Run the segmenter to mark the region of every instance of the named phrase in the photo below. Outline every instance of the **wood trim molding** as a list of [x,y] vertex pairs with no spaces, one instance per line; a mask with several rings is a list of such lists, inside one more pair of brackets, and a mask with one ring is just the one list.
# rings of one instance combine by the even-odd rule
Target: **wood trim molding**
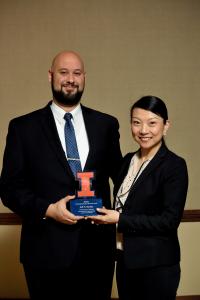
[[191,296],[178,296],[177,295],[176,300],[200,300],[200,295],[195,295]]
[[13,213],[0,213],[0,225],[20,225],[21,223],[21,219],[17,214]]
[[[177,295],[176,300],[200,300],[200,295],[191,295],[187,296],[178,296]],[[112,300],[120,300],[117,298],[112,298]]]
[[[177,295],[176,300],[200,300],[200,295],[195,295],[197,296],[178,296]],[[29,300],[29,298],[22,298],[24,299],[20,298],[16,298],[18,299],[12,298],[0,298],[0,300]],[[112,298],[112,300],[120,300],[117,298]]]
[[183,222],[200,222],[200,210],[185,210],[183,214],[182,221]]
[[[0,213],[0,225],[21,225],[21,219],[17,214],[13,213]],[[183,214],[182,221],[183,222],[200,222],[200,210],[185,210]]]
[[[200,295],[190,295],[186,296],[178,296],[177,295],[176,300],[200,300]],[[120,300],[117,298],[112,298],[112,300]]]

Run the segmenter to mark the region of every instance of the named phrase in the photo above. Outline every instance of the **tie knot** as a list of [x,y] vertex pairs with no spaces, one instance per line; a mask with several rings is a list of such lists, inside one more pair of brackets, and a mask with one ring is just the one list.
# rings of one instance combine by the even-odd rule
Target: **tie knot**
[[72,114],[70,113],[65,113],[64,118],[66,120],[71,120],[72,118]]

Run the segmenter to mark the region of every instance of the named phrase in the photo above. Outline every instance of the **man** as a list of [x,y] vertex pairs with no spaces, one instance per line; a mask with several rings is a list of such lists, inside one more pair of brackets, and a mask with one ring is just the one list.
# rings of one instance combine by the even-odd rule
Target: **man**
[[44,108],[14,119],[10,122],[8,132],[0,184],[2,202],[13,211],[21,216],[22,220],[20,259],[23,264],[26,278],[31,299],[84,299],[103,300],[110,299],[114,266],[115,228],[110,225],[96,225],[84,218],[73,214],[70,210],[69,203],[74,197],[76,186],[75,176],[72,171],[65,138],[65,113],[70,112],[75,133],[82,171],[95,171],[95,179],[94,183],[96,196],[102,198],[104,207],[111,208],[109,178],[115,180],[116,172],[121,160],[121,153],[119,143],[118,121],[113,117],[81,105],[80,101],[85,85],[85,74],[83,61],[77,53],[65,51],[56,56],[49,71],[49,79],[52,88],[53,100]]

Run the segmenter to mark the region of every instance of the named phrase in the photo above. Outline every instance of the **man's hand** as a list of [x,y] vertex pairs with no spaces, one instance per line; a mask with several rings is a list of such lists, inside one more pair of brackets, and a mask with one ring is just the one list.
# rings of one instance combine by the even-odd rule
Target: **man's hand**
[[67,197],[63,198],[55,203],[54,204],[50,204],[46,212],[45,217],[53,218],[55,220],[61,223],[72,225],[77,223],[77,221],[84,218],[85,217],[77,216],[76,216],[69,211],[66,207],[66,203],[71,200],[75,198],[75,196],[65,196]]

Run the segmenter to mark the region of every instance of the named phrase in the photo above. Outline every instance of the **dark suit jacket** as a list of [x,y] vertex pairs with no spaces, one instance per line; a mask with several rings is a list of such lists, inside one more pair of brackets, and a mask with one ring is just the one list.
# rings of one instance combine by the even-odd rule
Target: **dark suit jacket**
[[[43,218],[50,203],[53,203],[70,194],[74,194],[75,190],[75,181],[60,142],[52,112],[51,113],[50,102],[46,107],[26,115],[14,119],[10,122],[4,156],[2,173],[0,184],[0,195],[3,203],[13,211],[21,216],[23,221],[21,239],[21,261],[28,265],[36,267],[48,267],[53,268],[69,266],[80,250],[80,239],[86,239],[84,243],[89,243],[98,249],[103,248],[107,249],[106,245],[114,247],[113,227],[91,225],[86,226],[87,222],[79,222],[75,226],[61,224],[53,220],[49,219],[44,220]],[[103,198],[103,204],[107,207],[111,207],[110,197],[109,176],[114,180],[116,175],[116,166],[118,166],[121,159],[121,154],[119,143],[118,121],[113,117],[82,106],[82,110],[89,142],[89,152],[84,171],[96,171],[95,187],[97,196]],[[85,236],[82,235],[84,231]]]
[[[130,268],[143,268],[161,265],[168,265],[178,263],[180,259],[180,249],[177,234],[177,229],[181,220],[186,198],[188,183],[188,177],[186,164],[184,159],[169,151],[163,143],[160,149],[144,170],[130,190],[118,223],[118,231],[123,233],[124,239],[124,255],[126,265]],[[125,156],[118,182],[115,186],[114,191],[115,196],[127,172],[133,153],[130,153]]]

